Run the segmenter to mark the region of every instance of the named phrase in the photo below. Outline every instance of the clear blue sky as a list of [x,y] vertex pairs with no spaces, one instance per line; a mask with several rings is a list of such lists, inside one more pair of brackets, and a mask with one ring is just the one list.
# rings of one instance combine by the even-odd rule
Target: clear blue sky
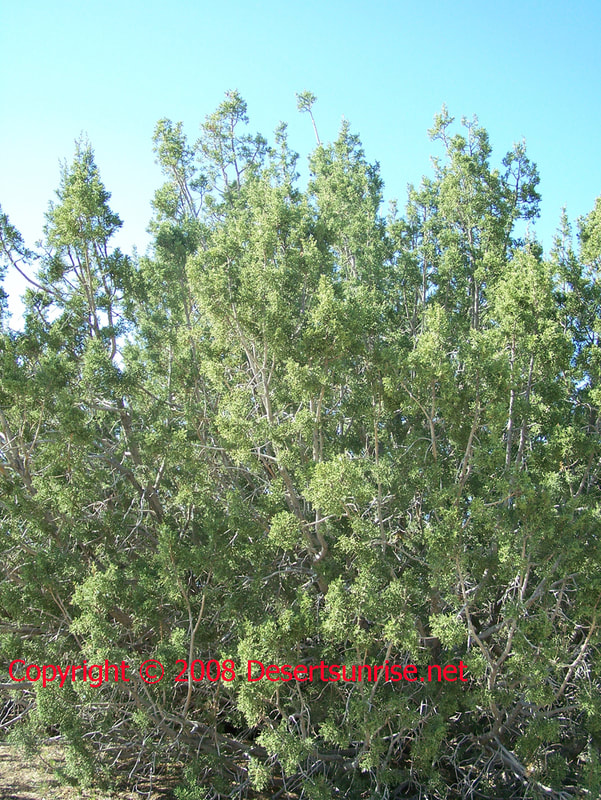
[[[444,102],[455,117],[477,115],[490,134],[495,164],[515,142],[525,137],[530,158],[538,164],[541,176],[542,215],[534,230],[548,251],[563,204],[572,220],[591,210],[601,187],[601,1],[578,2],[506,2],[425,0],[418,2],[273,2],[184,0],[132,2],[65,0],[5,0],[0,15],[0,204],[30,245],[41,236],[44,214],[59,182],[59,159],[72,159],[74,138],[84,131],[94,146],[101,175],[112,196],[112,206],[125,222],[119,245],[146,249],[150,200],[161,179],[152,154],[151,135],[159,117],[182,120],[191,138],[196,136],[199,123],[222,101],[225,90],[237,88],[248,102],[251,127],[269,136],[281,119],[290,123],[291,144],[304,157],[315,144],[309,120],[296,112],[295,92],[308,88],[318,96],[315,112],[322,140],[335,138],[343,115],[361,137],[368,159],[380,161],[387,200],[396,196],[403,207],[407,185],[430,171],[429,156],[437,153],[426,132]],[[21,290],[10,280],[5,286],[13,296]]]

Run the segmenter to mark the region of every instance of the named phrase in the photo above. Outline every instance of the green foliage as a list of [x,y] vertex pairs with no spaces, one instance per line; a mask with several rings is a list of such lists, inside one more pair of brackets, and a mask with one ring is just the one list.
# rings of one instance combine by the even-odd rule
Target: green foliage
[[[0,205],[0,282],[4,279],[7,267],[12,266],[23,272],[18,262],[27,262],[31,260],[33,254],[25,246],[22,236],[10,222],[8,217],[3,211]],[[4,319],[6,314],[6,306],[7,296],[5,291],[0,286],[0,330],[4,323]]]
[[[247,103],[231,91],[189,144],[181,123],[159,120],[152,143],[165,180],[153,198],[153,252],[134,262],[111,244],[122,222],[112,210],[89,143],[78,141],[73,162],[64,166],[22,332],[2,328],[0,407],[0,650],[4,663],[128,663],[133,680],[94,687],[78,682],[21,690],[31,709],[14,703],[14,735],[28,741],[59,734],[68,747],[68,774],[84,784],[113,761],[115,749],[138,762],[183,761],[182,800],[282,793],[301,798],[411,796],[569,797],[599,789],[599,667],[601,398],[599,205],[579,222],[577,247],[565,214],[549,260],[521,228],[538,213],[538,173],[520,143],[495,168],[488,135],[475,119],[456,126],[444,108],[430,136],[441,149],[432,179],[410,188],[406,213],[382,216],[383,180],[346,122],[333,143],[321,144],[313,118],[314,94],[300,92],[297,107],[311,116],[317,140],[307,186],[301,187],[282,125],[271,143],[247,130]],[[330,680],[328,666],[381,666],[416,666],[419,675],[462,662],[466,677],[444,680]],[[314,668],[313,680],[247,680],[248,661]],[[0,215],[2,268],[36,260],[5,215]],[[234,680],[175,680],[184,662],[233,662]],[[141,683],[136,668],[151,657],[163,662],[166,678],[154,685]]]
[[200,782],[197,769],[192,765],[184,769],[184,782],[175,789],[175,797],[179,800],[206,800],[207,796],[207,792]]

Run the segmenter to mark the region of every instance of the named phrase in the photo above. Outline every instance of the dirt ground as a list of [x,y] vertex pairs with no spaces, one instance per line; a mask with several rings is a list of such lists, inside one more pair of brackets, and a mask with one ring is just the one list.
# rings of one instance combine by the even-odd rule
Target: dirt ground
[[26,758],[15,746],[0,743],[0,800],[139,800],[143,797],[149,800],[165,800],[172,795],[164,792],[140,795],[141,794],[112,792],[108,794],[92,790],[81,790],[62,784],[53,772],[52,764],[59,767],[65,763],[59,748],[49,747],[43,750],[41,757]]

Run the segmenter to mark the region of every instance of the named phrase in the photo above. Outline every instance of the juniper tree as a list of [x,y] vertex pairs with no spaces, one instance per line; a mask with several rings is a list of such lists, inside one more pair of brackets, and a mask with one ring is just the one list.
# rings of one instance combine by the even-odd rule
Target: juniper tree
[[[22,733],[39,734],[51,724],[71,743],[72,773],[89,777],[92,762],[109,764],[117,752],[139,765],[183,757],[188,763],[188,789],[222,797],[283,790],[300,797],[362,796],[576,796],[581,787],[598,792],[599,702],[598,696],[599,502],[597,208],[580,223],[579,249],[573,247],[567,221],[550,260],[515,228],[537,211],[537,173],[520,144],[495,168],[486,132],[475,121],[456,134],[445,110],[431,133],[444,149],[432,178],[410,192],[406,214],[382,214],[383,180],[346,122],[332,144],[316,143],[307,186],[301,187],[282,125],[270,146],[262,136],[246,133],[246,104],[231,92],[190,145],[180,124],[161,119],[154,135],[155,152],[167,180],[154,197],[152,254],[135,263],[110,244],[119,224],[87,143],[80,142],[49,212],[44,255],[28,300],[25,331],[4,336],[1,459],[2,502],[1,643],[3,662],[82,663],[162,661],[166,677],[148,686],[135,673],[126,685],[25,687],[12,696],[35,700]],[[422,677],[433,664],[464,664],[466,680],[393,682],[382,669],[371,681],[282,681],[247,681],[248,660],[281,665],[413,665]],[[235,665],[236,680],[197,680],[183,665],[196,661]],[[22,241],[4,221],[2,245],[9,262],[24,254]],[[298,107],[309,111],[316,98],[303,92]]]

